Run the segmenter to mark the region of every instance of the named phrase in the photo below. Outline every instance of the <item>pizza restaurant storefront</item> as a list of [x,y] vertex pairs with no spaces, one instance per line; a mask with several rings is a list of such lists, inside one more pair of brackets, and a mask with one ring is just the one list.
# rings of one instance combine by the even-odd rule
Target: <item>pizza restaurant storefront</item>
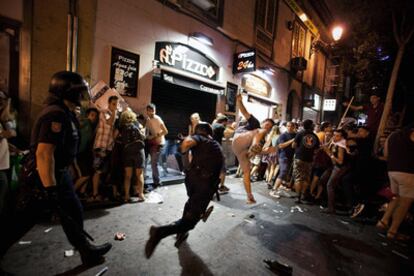
[[[153,73],[152,93],[151,100],[157,107],[157,113],[163,120],[168,128],[169,132],[166,138],[168,144],[174,144],[179,134],[187,135],[190,115],[196,112],[200,114],[201,120],[211,123],[216,117],[218,98],[224,99],[225,91],[225,87],[219,82],[220,76],[220,66],[203,53],[192,47],[185,44],[173,42],[156,42]],[[223,141],[223,148],[227,167],[234,166],[235,159],[231,149],[231,141]]]
[[211,122],[215,119],[217,101],[218,97],[224,95],[225,88],[218,83],[220,68],[216,63],[204,54],[196,49],[185,44],[174,42],[156,42],[155,49],[152,96],[151,100],[156,104],[158,113],[164,121],[169,131],[167,139],[176,139],[178,134],[187,135],[190,115],[195,112],[199,113],[202,121]]

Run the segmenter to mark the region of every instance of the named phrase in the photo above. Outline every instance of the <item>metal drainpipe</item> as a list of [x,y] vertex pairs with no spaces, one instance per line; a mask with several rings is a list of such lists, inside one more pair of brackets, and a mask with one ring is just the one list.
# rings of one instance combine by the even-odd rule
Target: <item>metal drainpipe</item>
[[69,12],[67,16],[67,49],[66,54],[67,52],[66,63],[66,71],[77,71],[77,59],[78,37],[78,17],[76,16],[77,10],[76,12],[77,0],[69,0]]
[[78,18],[79,17],[75,16],[73,18],[73,27],[72,46],[72,71],[76,72],[77,71],[78,51]]
[[72,29],[72,14],[69,13],[67,16],[67,46],[66,55],[67,53],[66,62],[66,70],[68,71],[72,71],[72,38],[73,34]]

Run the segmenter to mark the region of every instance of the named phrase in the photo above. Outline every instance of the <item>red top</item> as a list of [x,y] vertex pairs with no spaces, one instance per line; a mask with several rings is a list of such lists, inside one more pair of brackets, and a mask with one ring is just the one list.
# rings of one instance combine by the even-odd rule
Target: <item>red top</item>
[[372,104],[363,107],[366,112],[367,114],[367,126],[372,135],[374,135],[377,133],[379,126],[384,107],[384,103],[379,103],[375,109]]

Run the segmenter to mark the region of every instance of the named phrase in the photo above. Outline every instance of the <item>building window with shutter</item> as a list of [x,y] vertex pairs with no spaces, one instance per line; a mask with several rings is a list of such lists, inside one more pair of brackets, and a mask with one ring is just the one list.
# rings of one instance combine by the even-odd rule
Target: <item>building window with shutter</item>
[[298,20],[297,19],[294,23],[293,33],[292,42],[292,58],[297,57],[305,57],[305,45],[306,31],[304,27],[300,24]]
[[276,12],[277,4],[276,0],[258,0],[256,3],[256,10],[255,31],[256,47],[259,51],[263,53],[269,57],[271,57],[273,52],[273,44],[275,32],[276,20]]

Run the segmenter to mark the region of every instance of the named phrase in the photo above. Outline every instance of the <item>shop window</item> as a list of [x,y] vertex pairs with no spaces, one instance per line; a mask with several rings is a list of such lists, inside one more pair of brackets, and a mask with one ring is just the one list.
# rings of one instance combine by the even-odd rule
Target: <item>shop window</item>
[[223,20],[223,16],[224,0],[175,0],[183,9],[188,11],[205,22],[210,25],[217,26],[222,26]]
[[293,31],[292,46],[292,58],[299,57],[305,57],[305,45],[306,31],[302,24],[301,25],[297,19],[294,23]]
[[271,57],[273,52],[273,44],[275,32],[276,18],[276,9],[277,5],[276,0],[258,0],[256,3],[256,18],[255,22],[256,46],[258,50]]
[[312,54],[314,53],[314,49],[313,49],[315,45],[314,44],[316,40],[315,41],[315,36],[311,35],[310,39],[309,50],[308,60],[311,60]]

